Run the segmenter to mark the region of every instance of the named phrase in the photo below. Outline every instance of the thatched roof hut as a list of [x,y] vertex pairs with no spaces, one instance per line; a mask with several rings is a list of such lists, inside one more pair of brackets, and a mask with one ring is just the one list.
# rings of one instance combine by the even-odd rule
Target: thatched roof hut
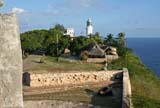
[[91,58],[104,58],[106,54],[107,55],[119,55],[117,53],[117,49],[114,47],[109,46],[102,44],[98,45],[96,42],[92,42],[92,43],[88,45],[86,49],[88,52],[88,56]]
[[101,49],[99,45],[97,43],[93,42],[94,43],[89,44],[87,48],[89,57],[98,58],[100,58],[105,57],[105,53],[103,49]]
[[119,55],[117,53],[117,49],[114,47],[110,47],[112,46],[108,47],[105,49],[105,53],[108,55]]

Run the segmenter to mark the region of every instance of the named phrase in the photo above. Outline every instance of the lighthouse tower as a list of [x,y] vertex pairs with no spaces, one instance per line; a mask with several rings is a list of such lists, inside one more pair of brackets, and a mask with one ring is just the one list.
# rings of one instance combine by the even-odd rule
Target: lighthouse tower
[[86,32],[86,36],[89,37],[93,34],[93,25],[91,19],[88,19],[87,22]]

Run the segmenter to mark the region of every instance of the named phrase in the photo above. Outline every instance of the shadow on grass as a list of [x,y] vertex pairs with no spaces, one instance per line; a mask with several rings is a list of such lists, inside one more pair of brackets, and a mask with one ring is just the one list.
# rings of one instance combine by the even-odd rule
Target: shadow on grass
[[[97,91],[96,92],[90,89],[85,89],[86,94],[89,96],[91,96],[91,100],[90,104],[94,105],[95,106],[99,106],[103,108],[103,107],[106,108],[121,108],[121,94],[120,92],[121,92],[121,88],[117,88],[113,87],[114,88],[110,91],[106,93],[105,92],[108,88],[109,87],[104,87],[102,88]],[[120,93],[120,94],[118,94],[116,93]]]

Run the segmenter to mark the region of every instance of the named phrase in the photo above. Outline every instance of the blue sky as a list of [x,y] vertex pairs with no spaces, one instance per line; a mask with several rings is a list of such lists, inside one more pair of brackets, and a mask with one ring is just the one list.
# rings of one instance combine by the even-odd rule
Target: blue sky
[[100,32],[100,34],[104,36],[109,33],[117,34],[119,32],[125,32],[128,37],[134,36],[141,37],[145,37],[160,36],[160,0],[4,0],[5,6],[0,10],[3,12],[16,12],[19,18],[20,30],[22,32],[35,29],[47,29],[53,26],[57,23],[63,24],[66,27],[72,27],[75,29],[77,36],[81,33],[85,34],[86,22],[87,19],[90,18],[92,19],[94,26],[94,32]]

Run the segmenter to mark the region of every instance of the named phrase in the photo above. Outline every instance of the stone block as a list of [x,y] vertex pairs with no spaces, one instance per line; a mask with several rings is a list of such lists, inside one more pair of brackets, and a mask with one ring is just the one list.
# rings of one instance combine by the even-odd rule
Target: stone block
[[18,20],[15,14],[0,14],[0,108],[22,108],[23,106],[22,86],[22,53],[21,48],[19,31]]

